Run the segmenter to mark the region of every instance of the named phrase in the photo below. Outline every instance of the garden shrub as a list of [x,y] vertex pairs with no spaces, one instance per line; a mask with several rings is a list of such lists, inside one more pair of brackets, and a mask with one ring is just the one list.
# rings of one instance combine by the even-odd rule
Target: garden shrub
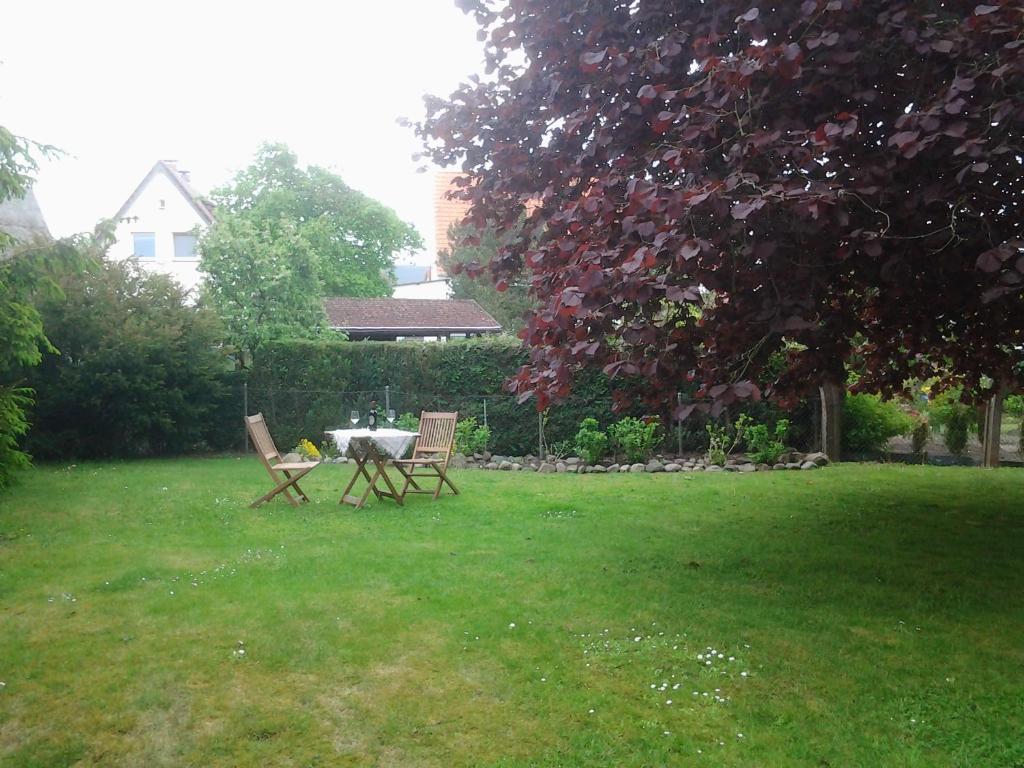
[[[89,264],[99,246],[97,238],[80,237],[54,242],[45,239],[18,241],[4,232],[0,232],[0,491],[9,484],[13,471],[29,467],[29,455],[22,447],[30,422],[28,414],[35,398],[30,379],[31,370],[57,351],[51,343],[40,309],[41,302],[60,298],[59,280],[61,276],[77,272]],[[19,157],[20,150],[11,147],[12,135],[0,126],[0,201],[23,196],[29,180],[21,175],[26,163],[33,164],[29,156]]]
[[574,446],[577,455],[590,465],[599,461],[607,453],[608,443],[608,435],[600,429],[598,421],[594,418],[588,417],[583,420],[575,437]]
[[[106,262],[98,269],[61,282],[64,298],[53,297],[39,305],[48,335],[61,354],[47,356],[28,378],[37,394],[27,446],[37,456],[50,458],[160,455],[241,446],[241,405],[234,395],[232,365],[219,349],[220,325],[210,311],[189,305],[182,289],[167,276],[143,273],[132,262]],[[296,445],[297,434],[277,444]]]
[[1020,419],[1018,434],[1018,453],[1024,456],[1024,395],[1018,394],[1006,396],[1004,403],[1004,411],[1008,414],[1012,415]]
[[13,471],[27,468],[30,464],[28,455],[19,449],[18,440],[28,431],[28,422],[25,417],[25,411],[32,405],[31,390],[18,387],[2,387],[0,391],[0,491],[8,485]]
[[632,417],[625,417],[609,427],[608,434],[616,451],[623,454],[628,461],[632,463],[644,462],[651,454],[659,439],[659,424],[657,420]]
[[954,407],[944,420],[943,438],[945,445],[952,455],[961,456],[965,450],[972,421],[976,421],[976,417],[972,419],[972,409],[964,404]]
[[455,452],[468,456],[486,451],[491,435],[489,426],[478,425],[476,418],[468,417],[457,422],[455,433]]
[[736,443],[735,436],[731,435],[727,427],[707,423],[706,430],[709,438],[709,442],[705,458],[709,464],[721,466],[725,465],[732,450]]
[[908,433],[912,427],[912,421],[896,402],[885,400],[875,394],[847,394],[843,404],[842,421],[842,446],[844,453],[861,454],[883,451],[892,437]]
[[962,455],[966,448],[969,434],[972,429],[978,429],[980,425],[977,409],[962,402],[960,389],[950,389],[934,395],[929,402],[928,410],[931,423],[942,431],[943,441],[950,453],[956,456]]
[[789,420],[780,418],[776,423],[774,429],[770,431],[767,424],[755,422],[747,416],[742,416],[736,421],[735,430],[737,435],[741,436],[746,445],[746,452],[749,459],[754,462],[775,465],[786,451],[785,442],[789,428]]
[[570,440],[562,440],[551,444],[547,447],[546,458],[553,461],[557,461],[570,455],[574,449],[574,442]]
[[394,426],[397,429],[410,432],[418,432],[419,428],[419,417],[409,411],[401,414],[396,420]]
[[927,417],[917,414],[914,417],[913,427],[911,433],[911,444],[912,452],[916,455],[923,455],[931,433],[931,427]]

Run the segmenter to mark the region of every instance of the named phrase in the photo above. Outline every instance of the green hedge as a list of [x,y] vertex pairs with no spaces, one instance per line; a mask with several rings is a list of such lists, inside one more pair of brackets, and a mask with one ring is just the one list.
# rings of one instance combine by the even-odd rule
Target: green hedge
[[180,286],[165,275],[143,273],[133,262],[105,262],[83,274],[65,276],[61,281],[62,294],[40,300],[39,307],[46,333],[59,353],[45,354],[40,365],[29,371],[24,382],[35,390],[35,403],[29,412],[31,427],[26,440],[28,451],[41,460],[167,455],[241,448],[241,379],[220,347],[221,327],[211,311],[189,305]]
[[[444,343],[396,342],[280,341],[265,344],[256,355],[248,380],[248,412],[262,411],[282,451],[304,437],[320,443],[324,429],[348,426],[348,414],[355,408],[364,419],[372,398],[384,409],[385,387],[390,387],[390,404],[398,413],[428,410],[457,411],[482,423],[485,398],[493,453],[517,455],[538,452],[538,416],[532,399],[521,405],[503,389],[504,381],[528,360],[518,340],[508,337],[493,337]],[[642,416],[647,412],[639,405],[627,413],[613,414],[609,380],[599,371],[585,371],[578,376],[570,399],[549,408],[545,429],[547,444],[573,439],[583,418],[595,417],[603,430],[623,415]],[[767,403],[747,407],[759,420],[772,420],[784,415],[793,422],[792,443],[802,445],[810,442],[812,430],[811,408],[805,404],[787,415]],[[683,426],[683,451],[703,450],[707,443],[702,421],[695,419]],[[677,443],[675,426],[666,423],[664,449],[673,452]]]
[[[265,344],[257,353],[249,377],[249,412],[262,411],[280,447],[294,445],[301,436],[320,442],[324,428],[347,426],[348,413],[355,408],[364,416],[372,398],[384,408],[385,387],[390,387],[392,407],[399,413],[427,410],[456,410],[483,423],[484,398],[487,402],[487,421],[492,431],[492,452],[505,454],[536,453],[538,420],[533,400],[520,404],[502,388],[505,380],[527,361],[519,341],[503,336],[437,344],[398,342],[284,341]],[[545,433],[550,442],[572,437],[584,416],[593,415],[606,424],[611,418],[611,396],[606,378],[598,372],[581,377],[569,401],[550,410]]]

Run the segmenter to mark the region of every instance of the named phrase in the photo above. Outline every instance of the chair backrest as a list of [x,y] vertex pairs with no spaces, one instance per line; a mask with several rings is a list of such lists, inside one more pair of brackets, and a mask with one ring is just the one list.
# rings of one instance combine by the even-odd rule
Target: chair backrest
[[453,451],[458,412],[421,412],[418,430],[420,434],[417,440],[413,453],[413,458],[419,458],[426,455],[435,455],[442,454],[446,465]]
[[246,417],[247,430],[261,460],[268,468],[283,460],[271,437],[261,412],[254,415]]

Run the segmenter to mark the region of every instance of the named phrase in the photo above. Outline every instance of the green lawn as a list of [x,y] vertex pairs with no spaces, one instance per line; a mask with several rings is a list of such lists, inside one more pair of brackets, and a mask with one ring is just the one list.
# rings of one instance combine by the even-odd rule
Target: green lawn
[[387,501],[357,511],[334,503],[350,468],[327,465],[311,475],[307,489],[316,502],[295,511],[281,500],[254,512],[246,506],[268,483],[254,457],[49,466],[27,473],[0,501],[0,758],[2,766],[259,766],[414,765],[585,766],[1024,766],[1024,471],[893,466],[842,466],[809,473],[577,476],[468,472],[454,474],[464,493],[435,503],[417,496],[403,510]]

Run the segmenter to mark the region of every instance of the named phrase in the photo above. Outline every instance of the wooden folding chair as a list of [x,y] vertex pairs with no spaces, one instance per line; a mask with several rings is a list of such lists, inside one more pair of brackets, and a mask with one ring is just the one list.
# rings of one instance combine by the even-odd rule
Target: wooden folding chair
[[262,413],[246,417],[246,425],[248,433],[254,444],[259,457],[275,484],[273,489],[250,504],[250,508],[255,508],[268,501],[281,492],[292,506],[299,507],[299,503],[292,495],[289,489],[293,489],[303,501],[308,503],[309,499],[299,486],[298,481],[320,464],[317,462],[302,461],[298,462],[284,462],[269,433]]
[[[448,485],[456,496],[459,492],[447,475],[447,468],[454,449],[455,430],[458,413],[432,412],[422,412],[420,418],[419,433],[411,459],[395,459],[392,463],[404,478],[404,482],[401,495],[408,493],[432,493],[435,500],[439,497],[444,484]],[[417,481],[438,479],[436,489],[421,488]]]

